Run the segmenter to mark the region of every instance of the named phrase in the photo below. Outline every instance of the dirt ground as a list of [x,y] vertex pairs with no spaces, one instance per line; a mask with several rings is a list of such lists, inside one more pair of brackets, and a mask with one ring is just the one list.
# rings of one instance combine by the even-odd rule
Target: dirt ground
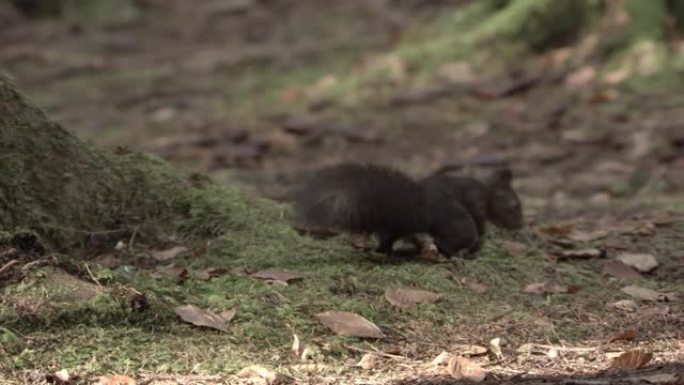
[[[472,355],[488,372],[484,383],[552,383],[598,385],[613,383],[683,384],[684,376],[684,308],[682,304],[684,272],[684,93],[676,89],[636,91],[602,84],[583,85],[556,71],[547,58],[487,77],[467,76],[467,83],[446,87],[393,87],[349,106],[319,96],[316,90],[375,59],[378,53],[391,52],[402,36],[396,26],[406,21],[428,21],[443,8],[407,1],[393,14],[369,8],[356,1],[327,3],[275,1],[236,2],[198,1],[149,2],[146,14],[102,24],[43,21],[28,23],[0,6],[0,62],[27,94],[61,124],[110,151],[121,147],[157,153],[182,169],[205,172],[221,183],[231,183],[278,200],[292,180],[306,170],[347,160],[390,164],[418,177],[443,167],[479,175],[505,163],[511,166],[524,204],[527,230],[517,235],[495,233],[493,242],[515,257],[520,242],[535,244],[536,252],[594,270],[577,279],[606,283],[592,295],[576,296],[560,315],[548,309],[524,321],[505,313],[492,316],[487,325],[462,325],[451,341],[489,341],[494,336],[512,334],[515,341],[524,340],[528,321],[543,324],[554,334],[554,322],[582,323],[581,338],[531,339],[527,349],[504,344],[502,354]],[[303,383],[432,384],[458,383],[448,366],[428,364],[444,347],[443,335],[424,335],[420,353],[415,346],[399,344],[379,352],[369,343],[355,353],[377,353],[382,363],[370,370],[334,374],[309,368],[295,369],[295,377]],[[655,255],[660,266],[637,276],[661,294],[655,301],[642,300],[619,311],[606,305],[622,285],[624,277],[608,271],[603,261],[563,258],[567,250],[599,249],[607,260],[628,252]],[[646,369],[621,371],[609,366],[616,353],[635,350],[654,353]],[[154,383],[220,383],[224,377],[147,373],[139,378]],[[413,74],[398,64],[398,84]]]

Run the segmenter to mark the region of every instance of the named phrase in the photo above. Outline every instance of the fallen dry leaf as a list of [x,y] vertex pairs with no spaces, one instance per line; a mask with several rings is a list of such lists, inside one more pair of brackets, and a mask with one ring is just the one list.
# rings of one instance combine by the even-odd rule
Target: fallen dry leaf
[[437,71],[437,75],[444,80],[456,84],[471,84],[477,79],[473,73],[470,63],[464,62],[450,62],[442,64]]
[[602,273],[618,278],[624,278],[628,279],[639,278],[641,275],[636,271],[630,267],[626,265],[620,261],[616,260],[610,260],[605,262],[602,266]]
[[467,277],[464,277],[460,279],[460,283],[472,291],[478,294],[482,294],[486,292],[488,290],[488,286],[485,285],[481,283],[475,279]]
[[489,349],[497,358],[498,359],[503,359],[503,354],[501,348],[501,342],[502,342],[501,338],[497,337],[497,338],[492,339],[489,344]]
[[589,242],[603,238],[611,233],[607,230],[598,229],[600,230],[586,231],[574,230],[567,234],[566,237],[571,240],[579,242]]
[[291,350],[291,351],[295,356],[299,358],[300,357],[303,350],[303,347],[300,342],[299,337],[295,334],[293,334],[293,344]]
[[451,347],[451,350],[456,354],[463,356],[475,356],[484,354],[487,352],[487,348],[478,345],[460,344],[456,344]]
[[168,265],[170,266],[160,266],[155,269],[155,276],[164,276],[172,279],[178,283],[182,283],[187,279],[188,275],[188,271],[186,267],[182,266]]
[[134,379],[128,376],[122,375],[107,375],[99,377],[98,382],[94,385],[135,385],[138,383]]
[[625,341],[633,341],[636,337],[638,332],[634,329],[628,329],[614,335],[610,338],[609,337],[608,342]]
[[220,313],[220,317],[227,323],[229,322],[235,317],[236,313],[236,309],[227,309]]
[[622,253],[616,257],[616,259],[628,266],[632,267],[641,272],[648,272],[656,268],[659,264],[655,257],[650,254]]
[[385,299],[393,305],[402,308],[408,308],[421,303],[428,302],[434,302],[440,299],[440,295],[429,291],[391,286],[385,290]]
[[524,293],[533,294],[571,294],[576,292],[580,289],[578,286],[570,285],[563,285],[543,283],[531,283],[526,286],[523,290]]
[[174,258],[180,254],[188,250],[186,246],[176,246],[169,249],[160,251],[158,250],[151,252],[151,256],[158,261],[165,261]]
[[569,250],[565,250],[558,252],[554,252],[551,258],[559,262],[574,259],[581,259],[600,258],[605,256],[605,250],[600,249],[596,248],[586,248],[588,249]]
[[360,367],[365,370],[369,370],[375,368],[377,365],[379,360],[378,359],[379,357],[375,354],[371,353],[367,353],[362,356],[362,357],[359,362],[355,364],[355,366]]
[[575,224],[571,222],[567,223],[562,223],[550,225],[540,228],[541,232],[547,235],[554,236],[565,236],[571,232],[574,228]]
[[654,290],[634,285],[630,285],[625,287],[621,289],[622,292],[631,296],[634,298],[649,301],[674,301],[677,297],[671,293],[666,293],[658,292]]
[[273,269],[268,269],[259,271],[250,274],[251,277],[260,279],[278,281],[287,282],[291,280],[295,280],[304,278],[305,274],[297,272],[292,272],[283,270]]
[[45,375],[48,381],[58,385],[68,385],[77,380],[76,376],[71,375],[67,369],[63,369],[56,372]]
[[237,377],[246,379],[255,384],[264,385],[272,385],[279,382],[279,381],[283,376],[276,372],[268,369],[261,366],[253,365],[242,369],[237,373]]
[[377,339],[386,337],[382,331],[373,323],[363,317],[351,312],[339,311],[333,310],[316,314],[315,316],[322,323],[338,335],[359,337],[364,338],[373,338]]
[[652,306],[641,309],[639,312],[642,315],[646,317],[663,316],[669,314],[669,307],[665,306]]
[[447,366],[447,372],[456,379],[463,379],[470,382],[480,382],[484,380],[486,373],[481,367],[481,366],[465,357],[455,356],[449,359]]
[[679,382],[678,379],[674,374],[666,373],[658,373],[654,374],[640,376],[635,379],[634,383],[645,382],[651,384],[676,385],[684,385],[684,374]]
[[228,330],[226,322],[223,317],[209,310],[204,310],[190,304],[175,307],[173,311],[185,321],[196,326],[201,326],[208,327],[227,332]]
[[358,233],[360,234],[350,234],[349,237],[351,244],[356,248],[363,250],[371,250],[373,247],[373,243],[371,238],[366,234]]
[[638,306],[634,301],[630,300],[620,300],[609,304],[609,306],[618,309],[628,311],[635,311],[638,307]]
[[630,370],[639,369],[644,367],[648,365],[652,358],[653,354],[649,352],[635,351],[628,351],[613,359],[611,366],[613,368],[625,369]]
[[437,366],[442,365],[448,363],[452,355],[451,353],[444,351],[443,350],[440,354],[431,361],[430,365]]
[[210,268],[206,268],[199,270],[191,270],[188,274],[197,279],[206,281],[212,279],[210,278],[217,277],[230,271],[225,268],[208,267]]
[[528,251],[528,247],[525,244],[518,242],[507,240],[501,241],[501,245],[508,254],[513,257],[521,257],[526,255]]

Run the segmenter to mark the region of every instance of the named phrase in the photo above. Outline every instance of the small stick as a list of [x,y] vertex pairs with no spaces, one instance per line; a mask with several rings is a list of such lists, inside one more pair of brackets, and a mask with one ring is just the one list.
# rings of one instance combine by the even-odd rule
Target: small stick
[[365,349],[356,347],[349,345],[345,345],[346,348],[350,350],[357,351],[363,353],[370,354],[374,354],[388,358],[393,359],[404,360],[408,360],[408,358],[403,356],[389,354],[376,349],[372,350]]
[[0,268],[0,274],[1,274],[8,269],[13,265],[19,263],[19,261],[18,259],[14,259],[12,260],[11,260],[5,264]]
[[104,288],[94,275],[90,269],[88,265],[89,264],[84,264],[84,266],[90,277],[100,288]]

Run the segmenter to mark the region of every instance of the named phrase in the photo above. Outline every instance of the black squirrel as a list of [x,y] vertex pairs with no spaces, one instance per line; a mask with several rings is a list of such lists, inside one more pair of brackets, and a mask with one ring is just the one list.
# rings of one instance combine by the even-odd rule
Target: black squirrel
[[[381,241],[377,251],[390,254],[395,241],[406,236],[427,233],[432,237],[439,252],[447,256],[458,255],[468,258],[474,258],[482,243],[485,233],[485,222],[490,220],[495,226],[507,229],[520,229],[523,225],[522,204],[512,185],[512,171],[508,168],[499,169],[483,180],[470,177],[445,175],[439,172],[417,181],[394,169],[381,166],[348,163],[324,168],[313,174],[294,194],[295,208],[298,220],[304,229],[343,231],[355,233],[375,233]],[[425,246],[414,236],[410,241],[418,247]]]
[[[476,224],[468,210],[454,198],[451,185],[441,176],[417,182],[400,172],[388,167],[347,163],[321,169],[308,178],[293,195],[297,220],[303,229],[330,230],[376,234],[379,239],[378,252],[391,254],[394,243],[401,238],[421,233],[427,233],[432,237],[439,252],[447,256],[455,255],[464,250],[471,250],[480,243]],[[474,254],[462,255],[472,258]]]
[[476,224],[478,234],[481,239],[485,233],[485,222],[488,220],[498,227],[510,230],[520,229],[524,226],[522,204],[518,195],[512,186],[513,172],[508,168],[502,168],[495,171],[488,177],[482,180],[471,177],[459,176],[451,176],[440,173],[436,173],[420,181],[422,184],[430,183],[443,185],[455,199],[467,209]]

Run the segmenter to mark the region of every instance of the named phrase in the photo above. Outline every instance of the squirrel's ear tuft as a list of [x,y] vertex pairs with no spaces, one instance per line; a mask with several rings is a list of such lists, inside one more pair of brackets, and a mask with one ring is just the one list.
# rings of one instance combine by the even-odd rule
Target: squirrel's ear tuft
[[510,186],[512,181],[513,176],[513,172],[510,168],[506,167],[495,171],[491,177],[491,182],[494,184]]

